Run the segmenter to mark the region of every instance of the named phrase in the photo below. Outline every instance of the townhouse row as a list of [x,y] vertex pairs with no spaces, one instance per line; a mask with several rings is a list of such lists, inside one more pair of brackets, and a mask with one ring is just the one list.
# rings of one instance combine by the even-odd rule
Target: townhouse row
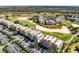
[[48,35],[44,35],[40,30],[36,29],[31,29],[27,26],[25,26],[18,24],[14,24],[13,22],[6,20],[1,19],[0,22],[2,24],[11,29],[19,32],[19,33],[24,35],[31,39],[33,41],[42,42],[43,45],[47,47],[51,45],[53,46],[53,45],[57,47],[58,48],[60,48],[64,43],[64,41],[59,39],[56,37]]

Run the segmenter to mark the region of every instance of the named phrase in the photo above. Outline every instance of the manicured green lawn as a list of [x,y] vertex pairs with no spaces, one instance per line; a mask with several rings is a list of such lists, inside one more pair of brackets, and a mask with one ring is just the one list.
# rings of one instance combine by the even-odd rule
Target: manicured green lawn
[[44,32],[44,31],[43,32],[45,35],[49,35],[57,37],[60,39],[65,41],[70,39],[73,34],[67,34],[54,32]]
[[64,20],[60,22],[62,23],[60,24],[67,25],[65,26],[70,27],[72,23],[72,22],[68,20]]
[[35,28],[35,24],[34,24],[28,21],[30,20],[26,19],[24,20],[23,18],[22,20],[20,19],[16,16],[14,17],[10,17],[10,20],[14,22],[14,21],[18,21],[20,24],[25,25],[31,28]]
[[26,25],[31,28],[35,27],[35,25],[27,20],[18,20],[20,24],[25,25]]
[[13,20],[13,22],[19,19],[17,18],[19,17],[15,16],[13,17],[9,17],[12,22]]

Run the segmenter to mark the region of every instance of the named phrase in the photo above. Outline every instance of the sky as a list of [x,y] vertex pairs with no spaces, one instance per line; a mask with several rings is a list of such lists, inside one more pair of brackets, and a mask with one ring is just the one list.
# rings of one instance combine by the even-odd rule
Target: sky
[[57,6],[58,5],[63,5],[64,6],[65,5],[66,6],[70,5],[68,6],[73,6],[73,5],[77,6],[75,5],[79,6],[79,0],[0,0],[0,6],[11,5],[49,5],[47,6],[53,5]]

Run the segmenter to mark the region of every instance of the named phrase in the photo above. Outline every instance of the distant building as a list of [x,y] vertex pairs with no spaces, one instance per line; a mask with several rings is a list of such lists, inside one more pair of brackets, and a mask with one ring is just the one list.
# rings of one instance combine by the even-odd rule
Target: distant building
[[79,22],[79,18],[72,18],[72,20],[74,23],[78,23]]
[[46,18],[42,15],[38,15],[39,17],[38,22],[41,24],[45,24],[45,22]]
[[46,20],[46,25],[53,25],[57,23],[53,20]]
[[41,24],[45,24],[46,16],[45,18],[43,13],[41,13],[35,16],[34,17],[34,21]]
[[61,22],[59,21],[65,20],[65,16],[63,15],[59,16],[54,20],[57,22]]

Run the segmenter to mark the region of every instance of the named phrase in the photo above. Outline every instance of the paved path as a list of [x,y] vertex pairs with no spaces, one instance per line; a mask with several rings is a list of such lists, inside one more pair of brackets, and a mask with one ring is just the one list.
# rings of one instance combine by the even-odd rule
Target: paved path
[[74,40],[74,36],[75,38],[78,34],[79,36],[79,32],[77,33],[71,37],[71,39],[67,42],[70,43]]
[[[28,21],[36,25],[36,29],[38,29],[42,31],[51,32],[57,32],[61,33],[70,34],[71,33],[69,29],[65,26],[64,27],[63,25],[61,29],[52,29],[46,28],[37,24],[30,20],[27,20]],[[26,20],[25,18],[23,19],[22,17],[21,21],[22,19],[25,20]],[[20,21],[20,17],[19,19]]]
[[63,25],[61,29],[52,29],[46,28],[37,24],[32,21],[29,21],[32,23],[36,25],[36,29],[38,29],[42,31],[51,32],[57,32],[61,33],[70,34],[71,33],[69,29],[65,26],[64,27]]
[[79,27],[79,25],[75,24],[72,24],[73,27]]
[[51,29],[47,28],[37,25],[36,24],[36,28],[42,31],[51,32],[57,32],[61,33],[70,34],[71,33],[67,27],[66,26],[62,26],[62,28],[60,29]]
[[0,46],[0,53],[3,53],[3,50],[1,50],[5,47],[4,46]]
[[64,53],[69,46],[70,44],[74,39],[74,36],[75,38],[78,34],[79,36],[79,32],[77,33],[71,37],[71,38],[67,43],[66,47],[64,48],[63,53]]

